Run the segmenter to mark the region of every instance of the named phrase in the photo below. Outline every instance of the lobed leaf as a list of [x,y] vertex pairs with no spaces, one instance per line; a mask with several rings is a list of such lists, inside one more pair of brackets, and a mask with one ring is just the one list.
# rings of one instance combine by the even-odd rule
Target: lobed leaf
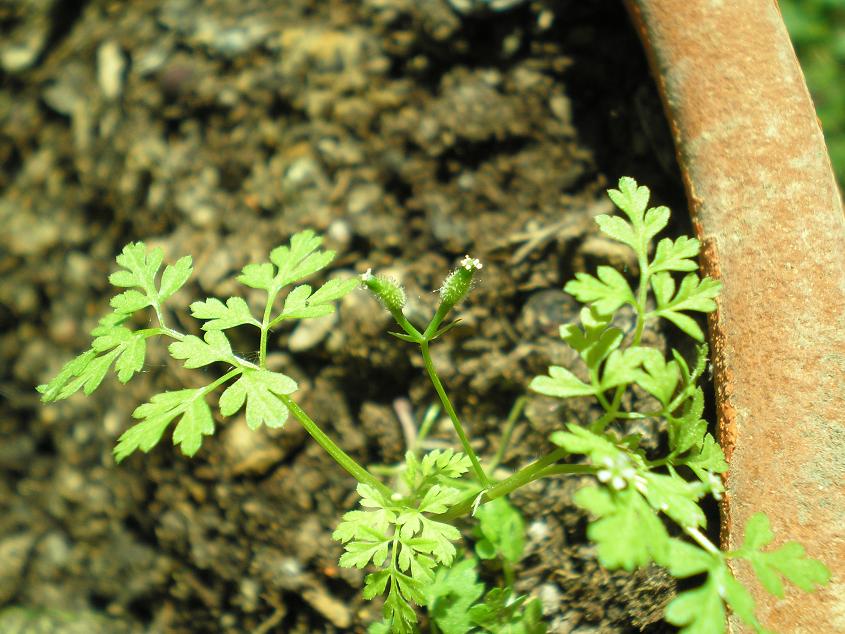
[[211,413],[204,399],[206,388],[198,388],[164,392],[153,396],[150,402],[140,405],[133,413],[133,417],[142,420],[122,434],[114,451],[115,461],[120,462],[136,450],[147,452],[157,445],[167,427],[177,416],[182,416],[174,433],[174,443],[180,445],[183,454],[193,456],[200,447],[203,435],[212,435],[214,428]]
[[570,371],[565,368],[558,366],[551,366],[549,369],[549,376],[539,376],[532,379],[529,388],[541,394],[559,398],[568,398],[578,396],[584,396],[596,394],[596,388],[583,382],[579,379]]
[[244,369],[239,379],[222,393],[219,402],[221,413],[225,416],[230,416],[237,412],[246,402],[246,418],[248,426],[254,430],[263,424],[271,428],[281,428],[288,418],[288,408],[278,399],[277,395],[287,395],[296,391],[298,387],[295,381],[286,375],[262,369]]
[[210,330],[204,334],[204,340],[192,335],[186,336],[183,340],[175,342],[169,345],[168,349],[172,357],[185,361],[184,366],[190,369],[201,367],[216,362],[235,364],[231,346],[225,334],[219,330]]
[[245,300],[239,297],[229,297],[225,304],[220,300],[215,298],[194,302],[190,306],[192,316],[199,319],[208,320],[202,327],[203,330],[222,330],[246,324],[251,324],[260,328],[261,322],[254,318]]
[[638,492],[629,487],[612,493],[604,488],[586,487],[576,492],[574,500],[577,505],[600,517],[589,524],[587,535],[597,546],[599,561],[608,569],[622,568],[630,571],[654,561],[664,561],[669,545],[669,539],[663,524]]
[[785,578],[804,591],[814,591],[818,586],[826,584],[831,579],[831,573],[824,564],[817,560],[807,557],[803,547],[799,542],[790,541],[772,551],[762,551],[761,548],[770,544],[774,538],[767,515],[757,512],[748,521],[745,528],[744,543],[738,555],[750,561],[759,581],[768,592],[779,598],[783,598],[784,592],[781,576]]
[[698,255],[701,246],[697,239],[681,236],[674,241],[669,238],[662,239],[657,245],[654,258],[648,269],[653,273],[664,271],[695,271],[698,267],[697,263],[691,259]]
[[581,302],[589,304],[599,313],[603,315],[610,315],[626,303],[635,305],[635,299],[632,291],[626,279],[615,268],[608,266],[599,266],[597,270],[598,278],[583,272],[576,273],[576,279],[568,282],[564,287],[564,291],[572,295]]

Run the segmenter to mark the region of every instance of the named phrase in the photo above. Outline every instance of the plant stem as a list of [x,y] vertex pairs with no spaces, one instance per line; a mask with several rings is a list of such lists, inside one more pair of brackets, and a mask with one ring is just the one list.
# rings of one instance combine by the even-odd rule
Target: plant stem
[[[479,503],[483,503],[508,494],[542,476],[545,469],[570,454],[564,449],[559,447],[542,458],[521,469],[506,479],[489,488],[483,492]],[[466,514],[474,505],[478,496],[474,495],[465,499],[436,518],[441,521],[455,518]],[[574,473],[582,473],[584,465],[557,465],[561,468],[559,473],[569,472]]]
[[470,457],[476,477],[485,489],[492,484],[483,469],[471,445],[463,427],[443,387],[432,361],[427,340],[419,343],[426,370],[433,385],[443,405],[451,420],[462,445],[464,452]]
[[488,466],[488,470],[492,471],[502,462],[505,453],[510,442],[511,437],[515,424],[521,415],[527,401],[526,397],[522,396],[515,401],[507,418],[504,431],[498,448],[492,462]]
[[388,498],[392,495],[392,491],[332,441],[322,430],[299,406],[289,395],[279,395],[280,399],[309,434],[335,461],[359,482],[373,487]]
[[268,291],[268,296],[260,328],[259,355],[259,367],[263,369],[266,365],[267,347],[267,337],[270,326],[270,319],[274,302],[278,293],[278,289],[273,291]]

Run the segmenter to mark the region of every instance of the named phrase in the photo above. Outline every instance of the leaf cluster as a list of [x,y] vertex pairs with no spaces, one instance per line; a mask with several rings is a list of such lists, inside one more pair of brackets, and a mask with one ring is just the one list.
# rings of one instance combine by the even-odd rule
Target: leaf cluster
[[388,496],[365,484],[359,484],[357,490],[361,498],[360,504],[364,509],[347,512],[332,537],[341,542],[345,550],[339,561],[340,566],[362,568],[371,564],[377,569],[365,577],[364,597],[368,599],[387,593],[383,609],[385,621],[389,623],[392,631],[401,634],[409,634],[414,631],[417,618],[413,605],[426,605],[426,592],[434,580],[436,569],[441,566],[450,566],[455,558],[456,549],[453,543],[462,537],[453,525],[432,519],[462,499],[462,490],[447,484],[449,480],[455,480],[467,471],[469,461],[464,454],[437,450],[429,454],[406,471],[406,481],[419,484],[407,497],[398,493]]
[[[588,305],[580,313],[580,323],[561,326],[560,337],[578,353],[586,368],[585,381],[569,369],[553,365],[546,376],[535,377],[530,386],[536,392],[558,398],[595,397],[605,414],[587,429],[573,423],[551,435],[551,441],[570,454],[583,455],[595,471],[598,483],[578,490],[574,501],[593,516],[587,535],[596,544],[599,559],[605,567],[632,570],[653,562],[666,567],[677,578],[707,573],[705,584],[681,594],[667,609],[666,618],[689,633],[724,632],[726,606],[759,631],[763,631],[754,614],[753,600],[747,590],[735,580],[726,562],[731,557],[748,559],[765,588],[777,594],[783,591],[777,572],[806,590],[825,580],[826,570],[821,563],[805,558],[798,544],[789,544],[771,553],[761,553],[757,548],[772,541],[764,515],[749,523],[747,543],[738,553],[722,554],[702,533],[707,521],[698,501],[709,493],[718,498],[723,490],[719,475],[728,469],[724,456],[702,417],[705,397],[697,383],[707,364],[707,351],[702,330],[688,312],[706,313],[715,309],[720,282],[696,274],[699,243],[694,238],[661,239],[652,250],[653,239],[668,224],[669,210],[664,207],[648,208],[649,190],[624,177],[609,195],[626,217],[601,215],[596,219],[603,233],[635,250],[639,265],[639,283],[635,290],[621,273],[608,266],[599,267],[596,277],[582,272],[563,289]],[[700,343],[692,365],[675,349],[668,359],[662,351],[640,344],[645,324],[662,317]],[[670,453],[660,460],[649,460],[634,435],[623,435],[625,422],[648,418],[664,422]],[[635,385],[651,396],[655,405],[646,411],[626,411],[621,406],[624,392]],[[633,333],[628,336],[614,324],[614,314],[627,303],[638,317]],[[664,522],[675,522],[691,540],[687,541],[671,536]],[[684,274],[679,283],[674,275]]]
[[[256,318],[246,300],[236,296],[222,300],[213,297],[190,305],[191,315],[202,321],[203,336],[184,334],[168,327],[165,321],[164,305],[188,280],[192,272],[191,257],[187,255],[162,270],[163,252],[160,248],[148,249],[142,241],[128,244],[116,258],[119,269],[108,277],[112,285],[127,289],[111,299],[112,312],[102,318],[92,333],[92,347],[66,364],[52,380],[37,387],[45,403],[67,398],[80,390],[89,395],[99,386],[112,364],[120,382],[125,383],[143,369],[148,339],[160,335],[174,340],[168,347],[169,355],[191,370],[215,364],[225,369],[225,374],[203,387],[162,392],[134,410],[133,417],[139,421],[121,436],[114,451],[116,460],[121,461],[138,449],[147,452],[157,445],[166,430],[176,420],[172,438],[185,455],[192,456],[200,449],[203,437],[214,433],[214,421],[207,397],[219,387],[226,385],[217,403],[222,416],[232,416],[244,407],[249,428],[281,427],[289,415],[283,399],[297,390],[297,383],[284,373],[268,371],[262,354],[257,365],[234,354],[226,330],[246,325],[258,328],[263,352],[268,331],[282,320],[312,318],[332,313],[335,301],[356,287],[358,280],[333,279],[314,291],[307,283],[295,286],[285,296],[281,310],[276,311],[276,299],[282,289],[326,267],[334,257],[334,252],[319,250],[322,239],[309,230],[293,235],[289,244],[272,249],[269,262],[246,265],[238,278],[244,285],[268,291],[262,318]],[[127,325],[133,313],[152,307],[159,325],[134,331]]]

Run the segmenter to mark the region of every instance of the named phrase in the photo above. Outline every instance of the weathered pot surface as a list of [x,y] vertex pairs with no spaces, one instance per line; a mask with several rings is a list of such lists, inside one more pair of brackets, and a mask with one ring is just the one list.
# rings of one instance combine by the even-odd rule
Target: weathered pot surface
[[703,265],[707,273],[724,281],[724,290],[710,328],[714,359],[719,435],[730,464],[722,510],[722,547],[730,549],[740,546],[744,524],[752,513],[763,510],[771,520],[777,543],[797,539],[834,573],[830,585],[810,595],[792,588],[780,602],[754,583],[751,570],[738,565],[735,575],[752,589],[763,624],[783,632],[845,632],[845,492],[845,322],[845,217],[821,130],[804,79],[776,4],[768,0],[707,1],[703,0],[628,0],[628,7],[646,47],[672,129],[695,228],[704,246]]

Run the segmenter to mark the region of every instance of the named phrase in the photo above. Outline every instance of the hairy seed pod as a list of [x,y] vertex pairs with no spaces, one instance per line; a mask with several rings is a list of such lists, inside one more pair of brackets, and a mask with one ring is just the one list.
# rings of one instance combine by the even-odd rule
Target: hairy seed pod
[[459,267],[450,273],[444,281],[440,289],[442,305],[451,307],[458,303],[467,293],[470,289],[473,277],[476,271],[481,269],[483,266],[479,260],[466,255],[460,263]]
[[401,313],[406,301],[406,295],[403,288],[396,281],[384,276],[374,276],[370,268],[361,277],[363,285],[367,287],[379,300],[386,309],[393,314],[397,313]]

